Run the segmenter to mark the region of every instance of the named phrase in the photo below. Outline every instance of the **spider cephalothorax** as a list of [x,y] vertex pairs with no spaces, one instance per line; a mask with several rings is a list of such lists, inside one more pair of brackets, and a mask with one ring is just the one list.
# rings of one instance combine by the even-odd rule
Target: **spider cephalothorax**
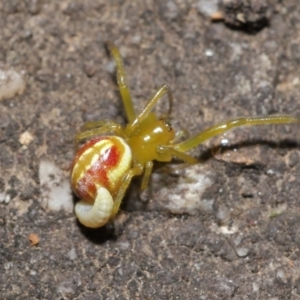
[[143,175],[141,189],[146,189],[152,170],[154,161],[169,162],[175,157],[181,159],[189,164],[197,163],[196,159],[185,152],[197,146],[207,140],[234,128],[247,125],[299,123],[300,119],[286,115],[278,115],[262,117],[243,117],[217,124],[182,142],[176,143],[176,135],[167,120],[170,112],[165,116],[158,117],[152,112],[153,108],[162,97],[167,93],[171,111],[173,99],[170,90],[166,85],[162,85],[154,95],[150,98],[142,111],[137,115],[134,109],[128,86],[127,86],[123,64],[119,51],[112,42],[107,44],[116,63],[117,75],[117,80],[128,121],[125,127],[112,121],[103,121],[87,122],[83,127],[81,132],[76,135],[76,144],[86,141],[78,151],[73,161],[71,175],[71,184],[74,192],[81,200],[75,205],[75,212],[80,222],[86,226],[94,228],[101,227],[114,218],[118,211],[125,193],[133,177],[139,175]]

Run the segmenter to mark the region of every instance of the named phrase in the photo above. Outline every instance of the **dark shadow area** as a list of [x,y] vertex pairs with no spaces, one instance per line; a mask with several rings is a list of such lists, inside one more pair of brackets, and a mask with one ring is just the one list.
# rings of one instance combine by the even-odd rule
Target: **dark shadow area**
[[224,22],[229,29],[233,30],[242,31],[242,32],[253,35],[261,31],[265,28],[270,26],[270,19],[272,15],[274,9],[272,5],[263,0],[250,1],[246,0],[228,0],[220,2],[220,8],[223,14]]
[[[74,218],[76,218],[76,222],[78,227],[80,231],[87,239],[95,244],[102,244],[108,241],[109,240],[116,240],[117,236],[115,229],[112,223],[109,223],[102,227],[98,228],[89,228],[81,224],[78,220],[74,213]],[[79,198],[75,195],[73,196],[74,206],[79,200]]]
[[264,18],[260,20],[255,22],[240,23],[238,24],[229,23],[225,21],[224,22],[227,28],[231,29],[230,30],[242,32],[250,35],[254,35],[260,32],[264,29],[268,27],[270,27],[270,23],[268,19],[266,18]]
[[98,245],[106,243],[109,240],[115,241],[117,238],[117,234],[116,234],[114,226],[110,223],[102,227],[98,228],[88,228],[83,225],[77,220],[78,221],[76,221],[81,233],[90,241],[95,244],[99,244]]

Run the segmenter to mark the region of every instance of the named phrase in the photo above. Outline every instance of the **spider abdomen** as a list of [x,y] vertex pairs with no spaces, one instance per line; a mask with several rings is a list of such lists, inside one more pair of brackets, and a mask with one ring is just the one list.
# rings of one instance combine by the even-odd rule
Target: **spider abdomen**
[[[109,220],[113,209],[113,202],[122,182],[124,176],[132,166],[132,156],[130,148],[123,139],[115,136],[104,136],[97,137],[86,142],[78,151],[73,162],[71,174],[71,182],[72,188],[75,193],[81,200],[75,205],[75,211],[81,223],[89,227],[99,227],[99,222],[105,223]],[[96,209],[94,206],[95,200],[99,202],[97,205],[97,214],[101,213],[100,222],[98,217],[96,224],[92,225],[93,221],[89,215],[91,210]]]

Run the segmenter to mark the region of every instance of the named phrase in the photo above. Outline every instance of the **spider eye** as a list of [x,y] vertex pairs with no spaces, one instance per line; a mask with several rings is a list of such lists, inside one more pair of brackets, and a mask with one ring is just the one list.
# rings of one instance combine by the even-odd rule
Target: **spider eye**
[[173,130],[172,127],[171,123],[168,121],[164,119],[161,119],[161,120],[164,124],[166,128],[167,126],[168,131],[171,132]]

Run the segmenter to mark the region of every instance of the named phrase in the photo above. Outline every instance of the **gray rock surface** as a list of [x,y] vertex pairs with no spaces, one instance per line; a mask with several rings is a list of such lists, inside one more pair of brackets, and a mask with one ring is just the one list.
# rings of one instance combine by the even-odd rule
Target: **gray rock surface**
[[[255,299],[300,299],[300,202],[299,125],[241,128],[208,142],[191,152],[201,159],[201,168],[194,166],[174,174],[156,173],[151,188],[140,198],[138,183],[133,183],[113,228],[109,226],[96,230],[88,230],[77,223],[74,215],[66,210],[52,211],[42,203],[48,187],[39,183],[39,167],[42,161],[50,161],[60,169],[59,176],[67,179],[74,151],[74,135],[86,120],[111,119],[124,124],[124,113],[112,71],[112,61],[105,51],[104,42],[110,39],[118,45],[123,56],[135,107],[139,111],[160,84],[167,83],[174,93],[173,126],[176,130],[187,129],[192,135],[215,123],[239,116],[285,113],[300,116],[300,6],[297,0],[273,1],[241,1],[241,7],[234,1],[221,1],[225,22],[212,23],[207,15],[201,13],[204,4],[189,0],[163,1],[79,1],[3,0],[0,4],[0,63],[22,75],[27,87],[21,94],[0,101],[0,299]],[[198,190],[186,191],[183,184],[195,179],[197,172],[208,181],[193,210],[176,209],[176,215],[170,213],[170,201],[175,199],[174,192],[191,197]],[[39,237],[39,243],[34,247],[28,238],[33,233]],[[168,108],[163,100],[157,107],[157,113],[162,113]]]

